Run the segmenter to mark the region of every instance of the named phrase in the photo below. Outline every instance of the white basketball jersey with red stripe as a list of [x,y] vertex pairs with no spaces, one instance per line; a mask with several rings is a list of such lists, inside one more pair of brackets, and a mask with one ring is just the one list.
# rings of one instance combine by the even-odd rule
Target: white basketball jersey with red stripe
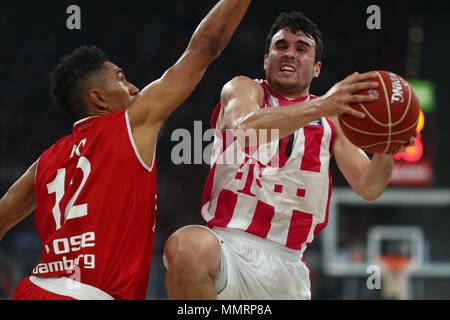
[[[248,148],[243,149],[236,141],[226,143],[218,131],[215,137],[211,161],[211,169],[204,191],[201,213],[208,226],[242,230],[270,240],[302,253],[315,237],[327,224],[332,185],[329,165],[335,132],[334,123],[323,117],[298,130],[291,135],[274,142],[279,157],[275,173],[267,174],[271,162],[266,163],[254,157]],[[282,107],[313,98],[311,95],[293,100],[289,100],[270,89],[265,81],[259,81],[265,92],[265,98],[262,107]],[[244,156],[233,163],[218,160],[225,149],[228,153],[231,148],[245,150]],[[211,119],[211,125],[215,129],[220,107],[219,103]]]

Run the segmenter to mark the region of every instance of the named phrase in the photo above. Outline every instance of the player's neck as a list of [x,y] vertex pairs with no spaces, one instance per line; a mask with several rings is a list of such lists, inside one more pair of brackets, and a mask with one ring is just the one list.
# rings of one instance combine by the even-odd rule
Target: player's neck
[[274,92],[279,95],[289,100],[293,100],[305,97],[309,95],[309,86],[302,90],[297,89],[293,90],[287,89],[274,85],[267,81],[268,86],[271,92]]

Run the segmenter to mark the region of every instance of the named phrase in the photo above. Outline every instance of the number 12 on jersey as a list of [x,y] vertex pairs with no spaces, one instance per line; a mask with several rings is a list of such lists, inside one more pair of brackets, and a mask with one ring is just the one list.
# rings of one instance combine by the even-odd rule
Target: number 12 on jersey
[[[83,174],[82,182],[68,203],[64,211],[64,216],[63,223],[67,220],[86,216],[88,212],[87,203],[73,206],[84,186],[91,171],[91,165],[88,159],[82,156],[81,156],[77,164],[77,168],[81,169]],[[52,210],[52,212],[56,225],[56,230],[61,229],[61,213],[60,202],[65,193],[66,168],[59,168],[57,172],[56,178],[51,182],[47,184],[48,195],[55,193],[55,204]],[[73,184],[71,180],[70,185]]]

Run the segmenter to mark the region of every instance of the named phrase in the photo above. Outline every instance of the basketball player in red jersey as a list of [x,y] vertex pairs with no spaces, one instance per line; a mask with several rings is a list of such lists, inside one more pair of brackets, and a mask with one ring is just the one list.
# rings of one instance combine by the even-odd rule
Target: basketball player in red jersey
[[[369,80],[377,76],[372,72],[362,74],[354,73],[336,84],[323,96],[315,97],[309,93],[310,82],[319,75],[321,67],[322,45],[321,33],[311,21],[300,13],[281,14],[273,25],[267,38],[264,65],[267,80],[255,81],[243,76],[235,77],[223,87],[220,102],[212,116],[211,125],[218,133],[215,138],[211,160],[211,171],[205,186],[201,213],[209,228],[201,226],[187,226],[175,232],[166,242],[164,259],[167,270],[166,282],[169,298],[177,299],[311,299],[309,270],[302,258],[306,248],[326,225],[332,185],[328,163],[333,155],[340,170],[354,190],[367,201],[373,201],[382,194],[388,183],[393,166],[392,154],[376,154],[370,160],[363,151],[351,144],[341,131],[337,117],[341,112],[362,118],[363,114],[351,108],[348,103],[374,101],[376,97],[354,94],[358,91],[377,87],[377,83]],[[273,158],[256,157],[249,147],[255,147],[249,141],[228,139],[229,135],[219,134],[226,131],[265,132],[276,128],[280,139],[268,136],[277,153]],[[230,151],[234,153],[245,150],[236,162],[225,161],[223,155]]]
[[156,173],[155,154],[158,132],[170,113],[188,97],[202,78],[208,66],[226,46],[249,5],[250,0],[220,0],[200,24],[181,58],[159,78],[141,91],[125,79],[124,72],[114,64],[96,47],[82,47],[62,59],[52,75],[52,95],[55,103],[75,119],[72,135],[62,138],[47,150],[9,190],[0,201],[0,238],[11,228],[35,209],[37,229],[43,244],[42,260],[18,286],[12,299],[145,299],[152,255],[156,212]]

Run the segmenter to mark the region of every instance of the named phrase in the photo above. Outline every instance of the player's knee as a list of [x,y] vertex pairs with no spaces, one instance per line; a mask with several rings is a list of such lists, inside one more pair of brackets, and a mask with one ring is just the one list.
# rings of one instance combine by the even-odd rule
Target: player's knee
[[217,260],[220,262],[221,251],[219,241],[210,231],[198,226],[190,226],[180,229],[170,236],[165,245],[164,252],[165,262],[167,268],[183,268],[186,272],[188,268],[193,271],[198,271],[213,268],[217,264]]

